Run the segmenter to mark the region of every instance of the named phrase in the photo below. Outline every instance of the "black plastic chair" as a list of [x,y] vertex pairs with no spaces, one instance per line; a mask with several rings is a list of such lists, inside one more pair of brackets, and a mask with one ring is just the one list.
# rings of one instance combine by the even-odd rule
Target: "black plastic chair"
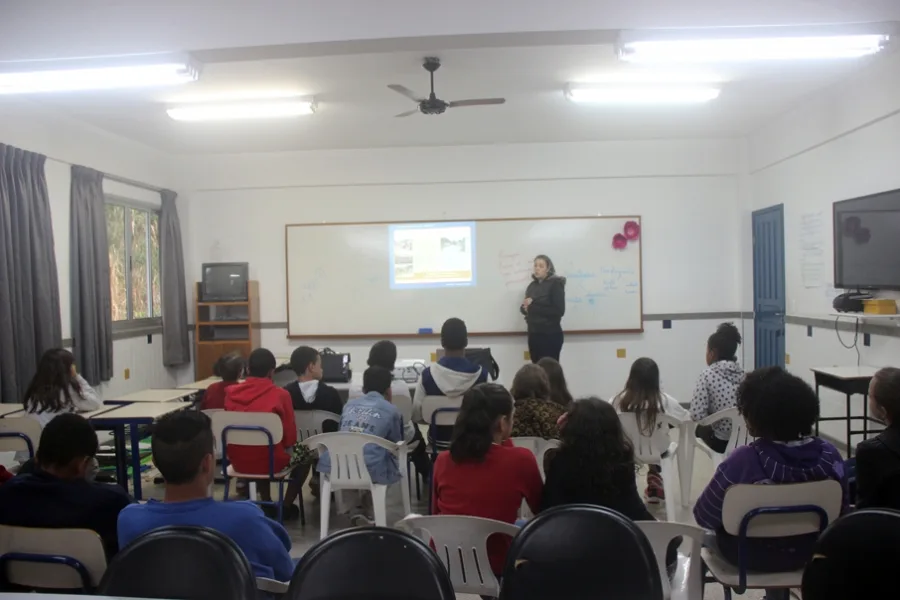
[[375,527],[343,530],[319,542],[306,553],[295,571],[284,600],[365,600],[380,599],[403,600],[455,600],[456,596],[449,576],[434,552],[420,540],[406,533],[391,528]]
[[247,600],[257,597],[256,581],[251,566],[241,550],[230,538],[210,528],[191,526],[169,526],[153,530],[139,537],[117,554],[109,565],[99,587],[99,593],[106,596],[192,600]]
[[631,520],[616,511],[594,505],[574,504],[548,510],[529,522],[514,539],[508,553],[501,583],[500,600],[633,600],[663,600],[663,589],[653,550],[647,538]]
[[802,581],[803,600],[830,600],[834,599],[887,597],[896,586],[896,574],[894,570],[900,562],[900,511],[888,509],[864,509],[849,514],[833,522],[822,534],[816,544],[813,557],[804,570]]

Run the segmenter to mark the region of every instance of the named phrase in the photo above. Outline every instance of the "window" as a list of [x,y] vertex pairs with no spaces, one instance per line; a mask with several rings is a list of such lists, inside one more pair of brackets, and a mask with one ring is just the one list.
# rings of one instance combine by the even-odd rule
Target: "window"
[[109,202],[105,205],[109,248],[111,303],[112,321],[124,322],[148,319],[158,319],[161,315],[161,302],[159,232],[159,213],[150,209]]

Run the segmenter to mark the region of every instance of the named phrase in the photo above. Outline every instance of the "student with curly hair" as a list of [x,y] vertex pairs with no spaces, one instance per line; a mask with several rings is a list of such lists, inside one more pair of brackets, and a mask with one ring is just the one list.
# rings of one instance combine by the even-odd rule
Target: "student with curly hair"
[[[737,360],[737,349],[742,340],[739,331],[732,323],[722,323],[708,339],[706,354],[706,362],[708,366],[701,374],[697,382],[690,405],[691,416],[694,421],[699,421],[714,413],[734,407],[737,390],[744,378],[744,372]],[[701,425],[696,428],[696,436],[703,441],[715,452],[724,453],[730,437],[732,425],[730,419],[724,419],[710,425]]]

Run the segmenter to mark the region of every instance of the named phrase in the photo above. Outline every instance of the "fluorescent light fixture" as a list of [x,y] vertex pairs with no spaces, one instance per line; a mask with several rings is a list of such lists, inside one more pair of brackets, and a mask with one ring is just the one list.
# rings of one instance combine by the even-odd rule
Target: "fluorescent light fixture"
[[263,119],[291,117],[312,114],[316,108],[315,100],[308,98],[295,98],[278,100],[263,100],[210,104],[185,105],[168,109],[167,113],[171,119],[181,121],[209,121]]
[[885,27],[875,32],[872,26],[858,25],[843,27],[830,26],[807,28],[784,27],[768,28],[730,28],[687,31],[671,30],[623,33],[618,46],[620,60],[635,63],[672,64],[677,63],[707,63],[796,60],[849,59],[874,54],[882,50],[890,40],[891,35]]
[[168,55],[151,54],[141,55],[48,61],[0,62],[0,94],[20,94],[150,87],[182,84],[197,80],[199,76],[199,67],[184,55]]
[[592,85],[584,86],[571,84],[566,87],[565,94],[569,100],[578,103],[659,105],[664,104],[691,104],[708,102],[718,97],[721,91],[718,87],[706,85],[636,85],[628,84],[606,85]]

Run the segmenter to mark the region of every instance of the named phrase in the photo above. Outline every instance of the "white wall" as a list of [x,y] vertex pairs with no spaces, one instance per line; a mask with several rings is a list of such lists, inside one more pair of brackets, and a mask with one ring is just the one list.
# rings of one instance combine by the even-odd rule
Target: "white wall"
[[[95,129],[33,104],[5,99],[0,106],[0,142],[49,156],[45,168],[50,202],[59,285],[62,329],[62,338],[71,338],[69,232],[71,164],[79,164],[111,174],[158,186],[169,186],[169,165],[166,157],[153,150]],[[171,371],[162,366],[162,336],[157,333],[149,344],[146,336],[114,341],[114,377],[110,382],[101,386],[100,390],[104,395],[119,394],[154,387],[168,387],[180,380],[190,380],[190,368]],[[106,192],[148,203],[159,203],[159,195],[145,190],[106,180],[104,187]],[[130,369],[130,379],[124,380],[125,368]]]
[[[749,139],[749,157],[751,201],[744,211],[743,221],[749,225],[749,211],[783,203],[785,214],[785,250],[788,315],[825,317],[831,308],[833,247],[831,229],[831,211],[833,202],[900,187],[900,79],[896,75],[900,67],[900,53],[880,59],[853,78],[817,95],[802,106],[782,116]],[[788,325],[785,349],[790,356],[792,370],[812,381],[810,367],[857,364],[856,351],[842,348],[833,329],[817,328],[809,338],[806,326]],[[801,220],[803,215],[822,213],[825,219],[825,229],[821,237],[825,250],[825,275],[822,287],[805,288],[801,275]],[[861,363],[878,367],[898,364],[899,338],[873,335],[871,347],[864,347],[860,336]],[[823,413],[830,416],[844,414],[844,397],[823,391]],[[828,426],[825,431],[844,439],[843,424]],[[752,266],[745,276],[745,290],[752,294]],[[852,341],[852,334],[842,333],[845,344]],[[861,411],[861,402],[858,397],[854,403]]]
[[[740,305],[740,263],[738,192],[739,143],[728,140],[713,141],[540,144],[267,154],[181,158],[179,171],[187,178],[178,184],[192,228],[187,236],[186,271],[190,282],[199,278],[201,263],[211,261],[248,261],[252,278],[260,280],[261,318],[264,323],[285,323],[284,224],[347,221],[457,219],[613,214],[638,214],[642,216],[644,312],[648,314],[736,311]],[[676,321],[672,330],[663,330],[660,321],[647,321],[644,335],[569,337],[563,358],[575,392],[609,395],[621,388],[632,359],[649,354],[660,362],[669,391],[687,399],[702,363],[705,340],[717,322]],[[478,338],[473,344],[489,344],[496,352],[506,382],[523,360],[525,337],[517,338]],[[312,345],[337,347],[353,353],[357,369],[363,366],[370,340],[306,341]],[[300,342],[286,340],[286,328],[263,329],[263,345],[282,353]],[[401,355],[423,357],[434,349],[435,342],[400,345]],[[312,265],[327,248],[311,248],[307,257]],[[617,348],[626,348],[628,359],[616,359]]]

